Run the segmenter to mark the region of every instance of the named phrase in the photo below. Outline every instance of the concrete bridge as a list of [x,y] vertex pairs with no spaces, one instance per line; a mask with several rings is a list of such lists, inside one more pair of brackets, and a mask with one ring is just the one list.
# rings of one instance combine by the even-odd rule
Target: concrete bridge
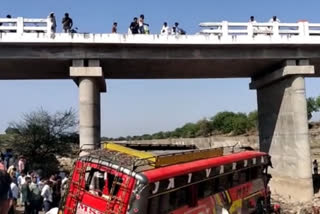
[[271,171],[273,177],[271,185],[273,192],[279,193],[288,200],[299,201],[307,201],[312,199],[313,194],[310,149],[308,138],[308,126],[304,77],[318,77],[320,73],[320,24],[314,24],[306,22],[290,23],[231,23],[227,22],[215,23],[200,23],[201,33],[194,35],[133,35],[111,34],[69,34],[52,32],[49,19],[18,19],[0,19],[0,79],[4,80],[17,79],[73,79],[79,87],[80,135],[80,145],[85,149],[98,148],[100,141],[100,92],[106,92],[106,79],[201,78],[252,78],[250,89],[257,90],[258,111],[259,115],[260,149],[271,154],[274,167]]

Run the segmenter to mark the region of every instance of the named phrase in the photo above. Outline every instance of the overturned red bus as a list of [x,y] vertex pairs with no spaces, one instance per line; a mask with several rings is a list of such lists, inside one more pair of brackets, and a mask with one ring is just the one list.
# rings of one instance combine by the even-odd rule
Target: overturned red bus
[[106,144],[105,149],[95,151],[86,156],[80,158],[76,161],[68,189],[59,209],[59,213],[72,214],[83,214],[87,213],[96,214],[132,214],[162,214],[166,213],[177,214],[187,213],[193,214],[222,213],[223,209],[230,213],[256,213],[267,200],[267,185],[268,179],[267,168],[270,163],[270,159],[266,153],[255,151],[247,151],[227,152],[222,148],[203,150],[193,150],[185,152],[177,152],[166,154],[156,155],[156,152],[143,152],[113,144]]

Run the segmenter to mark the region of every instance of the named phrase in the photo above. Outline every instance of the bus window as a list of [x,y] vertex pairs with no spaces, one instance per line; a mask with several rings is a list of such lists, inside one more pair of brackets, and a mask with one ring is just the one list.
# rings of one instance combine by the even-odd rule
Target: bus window
[[243,184],[249,181],[250,179],[250,171],[247,169],[243,169],[245,170],[242,170],[238,172],[239,178],[239,180],[238,185]]
[[105,172],[99,170],[94,168],[88,167],[87,168],[85,177],[86,179],[85,189],[91,193],[95,195],[97,195],[101,196],[105,185],[105,181],[104,176],[105,176]]
[[250,179],[256,179],[260,177],[261,177],[262,172],[261,170],[261,166],[256,166],[251,168],[250,169]]
[[149,199],[148,206],[148,213],[158,214],[159,212],[160,200],[160,196],[159,196]]
[[199,199],[207,197],[213,194],[214,192],[214,179],[209,179],[211,180],[204,181],[198,184],[198,197]]
[[[196,193],[195,187],[189,186],[190,187],[185,187],[180,189],[157,196],[149,199],[148,206],[148,212],[146,213],[159,214],[166,214],[172,211],[185,206],[193,207],[197,205],[197,198],[193,196]],[[195,191],[195,193],[192,193],[192,191]]]
[[92,194],[104,197],[107,197],[117,195],[120,189],[121,185],[123,181],[121,177],[115,175],[109,172],[102,171],[91,167],[87,167],[86,174],[85,176],[86,180],[85,189]]
[[108,188],[110,196],[111,195],[117,195],[118,192],[123,182],[122,178],[114,175],[110,173],[107,173]]

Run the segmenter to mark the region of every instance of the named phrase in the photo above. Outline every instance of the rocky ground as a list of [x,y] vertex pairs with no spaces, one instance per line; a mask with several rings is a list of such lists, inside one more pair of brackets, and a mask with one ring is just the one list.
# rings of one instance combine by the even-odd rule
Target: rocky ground
[[281,208],[281,213],[286,214],[320,214],[320,194],[316,194],[312,202],[304,203],[289,203],[282,199],[281,198],[280,196],[274,194],[272,203],[277,204],[279,204]]

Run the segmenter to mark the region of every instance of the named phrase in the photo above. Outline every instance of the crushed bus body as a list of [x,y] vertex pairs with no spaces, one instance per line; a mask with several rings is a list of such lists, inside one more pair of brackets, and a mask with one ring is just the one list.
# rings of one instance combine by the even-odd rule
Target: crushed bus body
[[224,148],[218,148],[202,150],[195,149],[183,151],[141,151],[116,144],[106,143],[104,149],[93,151],[87,155],[79,158],[76,162],[69,182],[67,191],[59,209],[59,213],[70,214],[107,214],[163,214],[168,213],[175,214],[222,213],[222,210],[237,214],[260,213],[260,209],[265,211],[270,204],[270,197],[267,184],[270,178],[267,171],[270,164],[270,158],[266,153],[242,150],[236,151],[228,151]]

